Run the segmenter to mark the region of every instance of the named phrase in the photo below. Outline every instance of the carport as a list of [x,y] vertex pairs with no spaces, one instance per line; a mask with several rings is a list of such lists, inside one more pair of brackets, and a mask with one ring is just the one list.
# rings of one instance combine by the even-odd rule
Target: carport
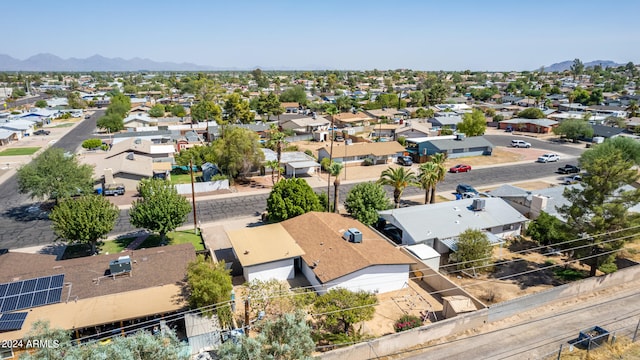
[[320,164],[314,161],[299,161],[293,162],[286,163],[285,171],[285,175],[294,177],[294,178],[298,175],[312,175],[320,168]]

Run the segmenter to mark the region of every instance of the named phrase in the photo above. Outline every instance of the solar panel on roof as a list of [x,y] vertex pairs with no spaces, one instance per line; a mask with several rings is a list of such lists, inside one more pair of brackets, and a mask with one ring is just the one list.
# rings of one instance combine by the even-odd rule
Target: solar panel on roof
[[48,290],[42,290],[44,291],[35,292],[32,304],[32,307],[40,306],[46,304],[47,302],[47,298]]
[[21,329],[24,322],[28,314],[29,313],[24,312],[18,313],[2,314],[0,317],[0,332],[5,331],[10,331],[17,330]]
[[30,279],[8,283],[0,284],[0,313],[8,312],[32,307],[45,305],[60,302],[62,291],[64,284],[64,273],[56,275]]

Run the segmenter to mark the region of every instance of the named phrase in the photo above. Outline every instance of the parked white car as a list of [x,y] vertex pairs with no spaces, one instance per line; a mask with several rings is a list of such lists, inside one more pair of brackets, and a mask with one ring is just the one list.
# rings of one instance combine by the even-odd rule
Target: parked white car
[[531,144],[525,141],[521,140],[511,140],[511,145],[512,147],[521,148],[530,148],[531,146]]
[[537,161],[541,163],[554,162],[556,162],[560,160],[560,156],[554,153],[546,153],[548,154],[544,154],[539,157],[538,157]]

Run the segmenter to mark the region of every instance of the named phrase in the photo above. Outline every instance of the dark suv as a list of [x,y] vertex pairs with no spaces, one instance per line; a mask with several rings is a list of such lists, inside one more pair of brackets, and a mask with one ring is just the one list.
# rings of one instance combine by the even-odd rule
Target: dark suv
[[397,163],[404,166],[411,166],[413,163],[411,157],[407,156],[401,156],[397,158]]
[[471,193],[478,194],[478,191],[471,186],[466,184],[458,184],[456,188],[456,192],[463,195],[467,193]]

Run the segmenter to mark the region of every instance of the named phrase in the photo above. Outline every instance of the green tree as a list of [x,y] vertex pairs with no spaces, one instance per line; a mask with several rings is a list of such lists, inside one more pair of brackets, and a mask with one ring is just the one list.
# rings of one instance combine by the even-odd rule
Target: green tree
[[218,353],[219,357],[224,360],[280,359],[283,360],[313,359],[312,354],[315,348],[315,344],[311,336],[311,329],[306,322],[304,313],[300,311],[293,313],[288,313],[274,320],[267,320],[257,323],[259,333],[255,338],[247,337],[242,337],[239,342],[228,341],[221,346]]
[[630,118],[631,117],[636,117],[640,111],[640,108],[636,100],[631,100],[626,110],[628,113]]
[[101,116],[97,121],[97,127],[107,130],[112,133],[115,133],[124,129],[123,117],[116,114],[112,114],[108,115]]
[[39,100],[35,102],[35,107],[40,108],[46,108],[48,106],[46,101],[44,100]]
[[293,87],[286,90],[280,94],[280,102],[294,102],[298,103],[302,105],[306,105],[307,101],[306,93],[304,87],[300,85],[297,85]]
[[259,68],[255,68],[251,73],[252,76],[256,82],[258,87],[261,88],[268,88],[269,86],[269,81],[262,70]]
[[92,254],[97,254],[96,245],[99,239],[105,238],[108,233],[113,230],[114,225],[119,213],[118,208],[102,196],[94,195],[87,195],[76,198],[72,198],[66,199],[57,204],[48,217],[52,220],[54,233],[59,237],[70,243],[85,243],[91,246]]
[[435,187],[438,181],[438,164],[431,162],[427,162],[420,165],[419,169],[418,182],[420,186],[425,192],[425,204],[430,203],[430,197],[432,188]]
[[282,169],[280,166],[279,162],[276,160],[267,160],[269,161],[265,161],[265,167],[267,167],[271,169],[271,173],[272,183],[274,186],[277,181],[275,176],[277,172],[278,178],[278,182],[282,171]]
[[251,112],[248,102],[242,99],[238,93],[234,93],[229,96],[225,102],[224,107],[226,114],[227,120],[231,123],[241,123],[245,124],[249,123],[253,121],[255,117],[253,112]]
[[573,63],[570,68],[571,72],[574,76],[574,78],[576,78],[581,75],[584,71],[585,68],[584,65],[580,59],[576,58],[577,59],[574,59]]
[[160,179],[143,179],[138,186],[138,191],[141,197],[134,202],[129,212],[132,226],[148,229],[150,231],[159,233],[162,242],[166,242],[166,234],[171,231],[182,225],[186,219],[187,214],[191,211],[191,206],[186,198],[180,195],[175,188],[170,182]]
[[573,99],[573,102],[582,104],[583,105],[587,105],[589,101],[590,97],[590,93],[586,90],[580,87],[578,87],[570,94],[570,98]]
[[61,329],[51,328],[48,322],[38,321],[33,326],[26,339],[42,341],[47,340],[59,346],[41,347],[36,347],[34,352],[21,354],[20,359],[26,360],[37,359],[57,360],[78,359],[125,359],[154,360],[158,359],[167,360],[187,360],[191,358],[189,353],[180,342],[172,330],[167,330],[159,334],[153,335],[147,331],[139,331],[124,337],[119,336],[113,337],[111,342],[104,344],[94,342],[73,347],[70,333]]
[[430,203],[435,203],[436,199],[436,188],[437,184],[445,179],[447,169],[444,165],[447,157],[445,153],[437,153],[431,156],[430,162],[437,164],[435,177],[437,181],[432,185],[431,190]]
[[593,136],[593,129],[591,125],[587,122],[583,120],[579,119],[569,119],[561,122],[558,126],[553,129],[554,134],[566,137],[576,142],[581,138],[589,138]]
[[596,147],[590,150],[585,152],[581,155],[580,162],[585,163],[591,163],[596,162],[597,158],[602,157],[611,152],[618,150],[621,154],[624,161],[629,161],[636,165],[640,165],[640,142],[632,138],[626,137],[616,137],[614,138],[610,138],[604,141],[604,143],[600,144]]
[[349,215],[366,225],[372,225],[378,220],[378,211],[390,209],[391,205],[384,189],[380,184],[372,182],[357,183],[347,194],[345,202],[345,208]]
[[[225,261],[216,262],[212,262],[199,255],[196,259],[188,264],[187,271],[187,283],[189,294],[189,303],[192,308],[212,308],[216,312],[223,326],[227,326],[231,325],[231,315],[230,304],[225,302],[230,301],[233,287],[230,271],[226,269]],[[204,312],[209,314],[209,311]]]
[[179,104],[174,104],[176,105],[170,105],[168,111],[173,115],[171,116],[180,117],[185,117],[186,115],[186,111],[183,106]]
[[192,106],[191,113],[192,119],[198,122],[211,121],[215,121],[219,123],[222,119],[222,109],[216,104],[213,101],[203,100]]
[[258,135],[253,131],[238,127],[231,127],[224,130],[224,137],[215,141],[212,145],[216,160],[220,169],[234,179],[244,175],[253,168],[257,168],[265,158],[261,148]]
[[314,306],[315,315],[327,328],[331,328],[339,332],[349,332],[354,333],[353,324],[372,319],[375,312],[375,307],[378,303],[377,297],[371,293],[363,291],[354,292],[343,288],[339,288],[330,290],[316,299]]
[[543,245],[550,245],[554,243],[559,243],[568,240],[567,235],[564,229],[562,221],[556,217],[542,211],[538,217],[527,226],[527,235],[538,242]]
[[105,115],[116,115],[123,120],[131,108],[131,102],[129,97],[122,94],[117,94],[110,98],[110,104],[106,110]]
[[545,118],[545,116],[541,109],[537,108],[528,108],[521,111],[517,114],[517,117],[521,118],[534,119],[541,119]]
[[269,220],[277,222],[292,218],[305,213],[313,211],[322,211],[318,197],[310,186],[304,179],[295,178],[285,179],[275,184],[267,200],[267,209]]
[[393,196],[396,209],[400,207],[400,202],[402,193],[407,186],[415,185],[416,181],[416,177],[412,170],[407,171],[402,167],[395,168],[389,167],[381,173],[381,177],[378,181],[379,184],[391,186],[394,190]]
[[457,266],[458,269],[466,269],[470,268],[481,267],[480,271],[487,271],[487,265],[491,263],[492,246],[486,234],[480,230],[474,229],[468,229],[460,233],[457,245],[457,250],[451,255],[454,262],[458,263]]
[[564,195],[568,203],[557,210],[566,220],[565,230],[569,238],[579,239],[571,243],[571,247],[584,246],[574,250],[574,257],[578,259],[585,258],[585,262],[591,267],[590,275],[594,276],[598,267],[604,264],[612,264],[614,253],[603,256],[597,255],[621,249],[625,240],[615,240],[624,236],[625,232],[620,230],[626,229],[631,223],[633,218],[627,210],[640,202],[640,189],[622,190],[621,186],[631,184],[638,179],[638,172],[632,167],[635,165],[630,156],[614,146],[601,144],[593,149],[588,150],[581,156],[579,163],[586,172],[583,177],[582,187],[565,188]]
[[149,115],[154,118],[164,117],[165,112],[165,108],[164,105],[160,104],[156,104],[148,111]]
[[434,116],[435,115],[433,110],[432,109],[428,109],[421,108],[417,109],[415,114],[417,118],[430,118]]
[[279,116],[282,112],[281,104],[278,96],[273,92],[271,92],[268,94],[261,93],[257,99],[257,105],[255,110],[264,117],[267,117],[268,115]]
[[102,140],[98,138],[91,138],[93,139],[88,139],[83,141],[82,143],[82,147],[86,149],[94,149],[99,148],[102,144]]
[[343,164],[334,162],[329,166],[329,175],[334,177],[334,198],[333,207],[335,212],[337,213],[339,212],[338,207],[338,196],[339,198],[338,192],[341,181],[339,176],[343,168]]
[[67,98],[68,107],[72,109],[83,109],[87,107],[87,102],[85,101],[81,98],[79,93],[75,91],[73,91],[68,93]]
[[205,162],[216,163],[216,156],[215,158],[214,148],[210,145],[204,145],[200,146],[196,146],[186,149],[180,151],[175,157],[176,164],[183,166],[189,166],[191,160],[194,166],[201,167]]
[[30,198],[43,199],[53,199],[57,201],[60,199],[66,198],[80,194],[87,194],[92,192],[93,188],[92,174],[93,170],[91,166],[85,164],[81,165],[78,161],[75,156],[65,154],[64,150],[60,148],[49,148],[29,163],[17,170],[18,180],[18,189],[20,193],[29,194]]
[[468,136],[476,136],[483,135],[486,130],[486,119],[484,114],[481,110],[477,109],[473,109],[472,113],[465,113],[462,118],[463,118],[462,122],[457,125],[457,130],[463,133]]

